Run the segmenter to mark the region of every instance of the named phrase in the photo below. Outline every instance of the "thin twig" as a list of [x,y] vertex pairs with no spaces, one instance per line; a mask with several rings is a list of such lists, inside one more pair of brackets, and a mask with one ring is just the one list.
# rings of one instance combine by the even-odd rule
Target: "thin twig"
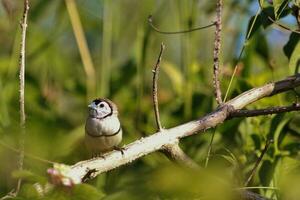
[[251,171],[249,176],[244,185],[246,186],[244,187],[247,187],[253,177],[254,176],[257,169],[257,168],[262,160],[263,157],[267,151],[271,143],[273,143],[273,140],[267,140],[266,144],[258,159],[257,159],[255,164],[252,170]]
[[295,33],[300,34],[300,32],[296,30],[294,30],[280,23],[272,18],[273,17],[267,16],[270,21],[274,24],[278,26],[278,27],[291,32]]
[[[19,76],[19,91],[20,97],[19,101],[20,111],[20,125],[21,129],[20,146],[20,151],[18,165],[18,169],[21,170],[23,169],[24,158],[25,144],[25,137],[26,131],[25,126],[26,122],[25,107],[25,56],[26,38],[27,24],[28,18],[29,4],[29,0],[24,0],[24,9],[22,18],[21,23],[21,27],[22,31],[20,48],[19,65],[20,69]],[[22,180],[20,177],[18,180],[16,191],[15,192],[17,196],[21,186]]]
[[[153,71],[152,69],[153,75],[153,84],[152,93],[154,110],[155,114],[155,118],[157,126],[158,131],[161,132],[163,129],[162,125],[161,125],[159,109],[158,102],[158,86],[157,86],[159,71],[163,52],[166,46],[162,43],[160,48],[160,52],[157,59],[156,65],[155,65]],[[162,152],[168,157],[173,160],[174,160],[191,168],[199,168],[199,167],[190,157],[186,155],[179,145],[177,141],[176,143],[165,145]]]
[[159,71],[160,65],[161,60],[162,56],[165,46],[163,43],[161,43],[160,52],[155,66],[153,70],[152,69],[153,75],[153,95],[152,93],[153,99],[153,103],[155,115],[156,124],[157,124],[158,131],[160,131],[162,130],[162,126],[160,121],[160,117],[158,105],[157,88],[158,88],[157,85]]
[[215,32],[214,51],[214,55],[213,53],[214,59],[214,70],[213,82],[215,90],[215,96],[216,100],[219,105],[222,104],[222,96],[220,87],[219,74],[219,61],[220,63],[219,57],[221,45],[221,39],[222,21],[222,0],[218,0],[217,4],[216,13],[216,20],[215,25],[216,27]]
[[285,106],[271,107],[263,109],[250,110],[244,109],[236,110],[230,114],[230,117],[253,117],[263,115],[277,114],[282,113],[295,111],[299,111],[300,109],[300,104],[298,103],[294,103],[293,105],[289,106]]
[[258,189],[273,190],[281,190],[277,187],[273,187],[261,186],[252,186],[250,187],[244,187],[236,188],[236,190],[245,190]]
[[199,30],[204,29],[211,27],[215,25],[215,22],[207,25],[205,26],[193,28],[188,30],[176,31],[162,31],[153,25],[152,15],[149,15],[148,18],[148,22],[150,26],[151,26],[153,30],[159,33],[164,34],[178,34],[187,33]]

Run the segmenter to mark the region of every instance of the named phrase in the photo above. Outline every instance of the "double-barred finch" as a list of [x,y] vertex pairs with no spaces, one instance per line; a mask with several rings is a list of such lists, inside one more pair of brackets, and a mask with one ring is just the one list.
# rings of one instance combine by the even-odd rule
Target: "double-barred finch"
[[93,156],[100,155],[104,153],[113,149],[118,149],[117,146],[122,140],[122,131],[120,122],[118,118],[118,112],[117,107],[111,100],[107,99],[98,98],[98,99],[93,100],[89,106],[88,115],[85,126],[85,143],[88,149],[92,154]]

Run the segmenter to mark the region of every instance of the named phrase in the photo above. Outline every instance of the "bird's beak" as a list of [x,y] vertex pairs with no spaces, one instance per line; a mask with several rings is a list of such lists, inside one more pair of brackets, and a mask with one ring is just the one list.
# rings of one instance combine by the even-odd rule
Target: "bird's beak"
[[92,103],[88,105],[88,108],[95,109],[96,111],[96,105],[93,103]]

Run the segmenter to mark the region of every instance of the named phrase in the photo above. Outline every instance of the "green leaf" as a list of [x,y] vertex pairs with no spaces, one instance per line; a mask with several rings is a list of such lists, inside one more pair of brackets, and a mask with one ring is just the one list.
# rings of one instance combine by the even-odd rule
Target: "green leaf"
[[238,162],[235,156],[230,150],[225,148],[226,152],[227,150],[228,155],[221,155],[221,157],[225,159],[227,161],[233,166],[238,166]]
[[299,34],[295,33],[292,33],[290,36],[289,40],[284,47],[283,50],[285,54],[289,60],[289,71],[292,73],[299,73],[300,61],[300,41],[299,43],[300,38]]
[[255,149],[259,149],[261,146],[261,142],[260,138],[258,134],[251,134],[251,136],[250,136],[253,141],[254,146],[255,144]]
[[291,34],[288,41],[283,48],[284,53],[287,57],[289,60],[291,57],[291,56],[300,40],[300,35],[296,33],[291,33]]
[[273,22],[268,19],[268,17],[270,17],[274,19],[275,16],[274,15],[273,8],[271,7],[268,7],[264,8],[261,12],[261,17],[262,23],[264,28],[266,28],[272,24]]
[[268,8],[264,8],[261,12],[256,15],[252,16],[250,20],[249,21],[247,31],[246,38],[249,39],[258,31],[260,27],[266,28],[272,24],[272,22],[268,19],[268,15],[269,16],[273,18],[273,12],[272,7],[266,7]]
[[273,118],[271,127],[269,133],[269,137],[274,139],[274,146],[275,154],[276,156],[279,152],[280,153],[279,145],[280,145],[282,141],[284,136],[286,135],[286,132],[283,132],[283,129],[291,119],[292,117],[292,115],[290,115],[280,114]]
[[295,135],[299,137],[300,135],[300,115],[295,115],[289,124],[289,128],[295,132]]
[[270,182],[272,179],[274,171],[274,162],[273,164],[270,160],[267,160],[263,161],[262,165],[259,171],[259,175],[260,181],[263,186],[269,186]]
[[289,69],[290,73],[294,74],[299,73],[300,61],[300,42],[298,42],[292,54],[291,55],[289,62]]
[[287,6],[290,0],[273,0],[273,4],[274,8],[275,19],[279,19],[280,18],[283,11]]
[[273,0],[274,11],[275,17],[277,20],[278,18],[278,14],[280,10],[281,5],[286,1],[284,0]]
[[260,14],[257,16],[255,15],[251,17],[248,24],[247,32],[246,36],[248,40],[249,39],[254,35],[254,33],[258,31],[262,24],[262,19]]

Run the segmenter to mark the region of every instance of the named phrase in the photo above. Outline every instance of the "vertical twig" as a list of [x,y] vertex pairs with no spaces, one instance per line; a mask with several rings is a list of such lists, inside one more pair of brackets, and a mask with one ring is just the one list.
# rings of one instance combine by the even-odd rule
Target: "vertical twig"
[[216,18],[215,25],[216,27],[215,32],[214,51],[214,55],[213,53],[214,59],[214,67],[213,71],[214,71],[213,81],[215,90],[215,94],[216,100],[219,105],[222,104],[222,96],[220,87],[219,74],[219,57],[221,45],[221,39],[222,21],[222,0],[218,0],[217,4],[216,13]]
[[[28,16],[29,4],[29,0],[24,0],[24,9],[22,18],[21,23],[21,30],[22,28],[21,39],[20,49],[19,64],[20,69],[19,76],[19,90],[20,98],[19,96],[20,116],[20,126],[21,130],[20,145],[20,151],[18,165],[18,169],[21,170],[23,169],[24,157],[25,135],[26,132],[25,127],[26,120],[25,111],[25,90],[24,92],[25,86],[25,54],[26,38],[27,24]],[[18,180],[17,187],[15,193],[17,194],[19,191],[21,186],[22,180],[20,177]]]
[[162,56],[165,46],[162,42],[159,55],[155,66],[153,70],[152,69],[153,75],[153,96],[153,103],[155,115],[156,124],[157,124],[158,131],[160,131],[162,130],[162,126],[160,121],[160,117],[158,105],[157,88],[158,88],[157,85],[159,71],[160,65],[161,60]]
[[[160,63],[162,58],[163,51],[164,51],[165,46],[162,42],[159,55],[155,66],[153,70],[152,69],[153,75],[153,84],[152,93],[154,110],[155,114],[155,118],[157,126],[159,132],[163,130],[160,120],[160,117],[158,105],[158,98],[157,94],[158,92],[158,88],[157,84],[159,71],[160,67]],[[195,168],[193,169],[199,168],[199,167],[190,157],[186,155],[182,149],[180,147],[177,141],[177,143],[165,145],[163,151],[168,157],[191,168]]]
[[258,166],[262,160],[263,157],[267,151],[271,143],[273,143],[273,140],[267,140],[266,144],[262,152],[261,153],[261,154],[257,160],[252,170],[251,171],[249,176],[244,185],[246,187],[247,187],[254,175],[256,171]]
[[80,19],[76,5],[76,3],[72,0],[65,0],[66,5],[67,9],[75,36],[79,51],[83,64],[84,70],[86,75],[87,91],[87,96],[88,100],[91,96],[95,95],[96,87],[96,80],[94,64],[93,64],[91,56],[86,40]]

